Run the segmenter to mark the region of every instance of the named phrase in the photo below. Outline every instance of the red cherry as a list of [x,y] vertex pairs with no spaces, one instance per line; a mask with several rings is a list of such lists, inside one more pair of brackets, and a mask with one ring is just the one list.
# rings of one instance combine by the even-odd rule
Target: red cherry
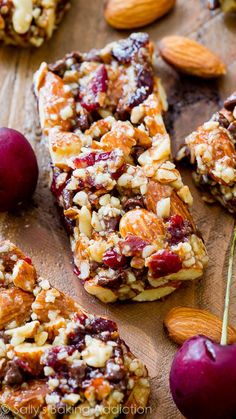
[[30,144],[22,134],[15,130],[7,128],[0,128],[0,211],[6,211],[14,209],[16,205],[30,198],[34,192],[36,187],[38,176],[38,167],[35,154]]
[[170,375],[170,387],[173,399],[181,412],[187,419],[232,419],[236,417],[236,361],[236,345],[220,345],[203,336],[195,336],[184,343],[176,355],[172,364]]

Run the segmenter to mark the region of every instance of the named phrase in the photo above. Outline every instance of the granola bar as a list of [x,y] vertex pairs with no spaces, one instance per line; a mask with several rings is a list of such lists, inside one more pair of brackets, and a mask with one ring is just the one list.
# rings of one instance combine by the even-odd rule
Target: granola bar
[[236,95],[234,92],[224,103],[224,108],[214,114],[210,120],[202,125],[185,139],[185,146],[178,152],[177,160],[187,159],[193,167],[193,177],[196,184],[203,192],[204,199],[209,202],[219,201],[228,211],[234,214],[236,213],[236,153],[235,149],[236,135]]
[[66,10],[69,8],[70,0],[0,0],[0,40],[8,44],[19,45],[24,47],[32,45],[36,47],[41,46],[44,41],[50,39],[54,30],[62,18]]
[[207,263],[206,250],[187,207],[192,204],[192,197],[188,187],[184,186],[179,173],[170,159],[170,142],[161,114],[167,107],[165,96],[159,79],[153,75],[153,47],[145,33],[131,34],[128,39],[110,44],[100,51],[93,51],[87,54],[73,53],[53,65],[42,64],[34,79],[35,92],[38,99],[41,126],[50,150],[53,169],[52,191],[56,197],[64,223],[70,236],[75,265],[75,271],[87,291],[106,303],[119,300],[152,301],[163,297],[178,289],[183,280],[200,278]]
[[48,281],[38,276],[32,262],[12,243],[5,241],[0,243],[0,378],[1,382],[0,393],[0,405],[22,419],[26,418],[55,419],[59,417],[70,419],[79,418],[91,418],[112,419],[124,412],[131,418],[146,407],[150,390],[146,369],[139,359],[135,358],[119,335],[117,325],[112,321],[86,313],[74,300],[51,286]]

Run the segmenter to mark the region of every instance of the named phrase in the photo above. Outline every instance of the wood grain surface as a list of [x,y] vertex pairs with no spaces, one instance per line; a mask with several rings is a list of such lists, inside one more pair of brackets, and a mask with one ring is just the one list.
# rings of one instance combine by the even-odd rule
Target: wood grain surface
[[[74,0],[71,9],[51,41],[38,50],[25,50],[9,47],[0,46],[0,126],[14,127],[24,133],[31,142],[37,154],[40,170],[40,178],[35,196],[31,205],[14,214],[0,214],[0,236],[12,240],[31,256],[39,272],[56,286],[74,296],[81,305],[91,312],[108,316],[119,323],[121,333],[132,349],[147,365],[152,381],[151,413],[146,416],[151,419],[178,419],[182,417],[173,404],[169,391],[168,378],[171,362],[177,347],[170,342],[163,329],[163,317],[171,307],[182,305],[195,306],[211,310],[214,314],[222,315],[224,299],[228,249],[234,222],[233,218],[217,205],[208,207],[200,198],[200,194],[193,185],[189,171],[181,171],[194,196],[194,216],[202,232],[209,252],[210,262],[208,270],[200,282],[189,283],[164,301],[138,304],[129,303],[106,306],[86,294],[73,272],[68,238],[61,227],[52,196],[48,188],[49,174],[49,157],[45,146],[40,140],[40,132],[34,98],[32,92],[32,74],[43,60],[51,62],[72,50],[86,51],[94,47],[102,47],[108,42],[127,36],[128,32],[118,32],[107,26],[103,18],[103,0]],[[180,77],[157,57],[156,70],[161,76],[169,96],[170,110],[165,119],[172,136],[173,153],[183,140],[185,134],[190,133],[199,123],[204,121],[218,108],[220,101],[236,87],[236,17],[224,16],[218,11],[213,13],[208,10],[205,0],[177,0],[177,5],[174,11],[158,22],[145,28],[155,43],[162,37],[169,34],[183,34],[198,40],[220,55],[228,67],[227,76],[216,82],[202,82],[186,77]],[[231,310],[231,322],[236,326],[236,283],[232,287]]]

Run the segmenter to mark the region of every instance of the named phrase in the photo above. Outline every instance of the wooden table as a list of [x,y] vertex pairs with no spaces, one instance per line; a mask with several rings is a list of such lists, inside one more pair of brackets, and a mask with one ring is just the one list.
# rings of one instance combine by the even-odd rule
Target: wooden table
[[[37,154],[40,170],[40,177],[33,204],[15,215],[4,214],[0,215],[0,235],[13,241],[32,257],[41,275],[49,278],[53,284],[72,295],[88,310],[97,314],[107,315],[119,323],[122,335],[135,353],[145,362],[149,370],[152,384],[151,413],[146,416],[151,419],[177,419],[181,417],[173,403],[169,392],[168,379],[171,362],[177,347],[170,342],[163,329],[163,318],[170,308],[180,305],[195,306],[211,310],[221,316],[223,308],[228,248],[234,222],[233,218],[217,205],[208,207],[201,199],[191,181],[190,173],[182,171],[185,179],[189,185],[194,196],[194,216],[203,234],[209,252],[210,260],[209,267],[202,281],[188,284],[162,302],[105,306],[86,294],[73,272],[68,238],[60,225],[52,196],[48,188],[49,174],[49,163],[48,154],[44,144],[40,143],[40,132],[34,98],[32,92],[32,74],[43,60],[51,62],[68,52],[76,49],[84,51],[94,47],[101,47],[108,42],[127,36],[127,32],[118,32],[107,26],[103,18],[103,2],[98,0],[74,0],[73,5],[57,32],[51,41],[38,50],[22,50],[18,48],[0,47],[0,125],[13,127],[24,133],[33,145]],[[236,17],[225,17],[219,12],[209,13],[205,0],[177,0],[177,5],[174,11],[165,18],[144,29],[156,44],[161,37],[170,34],[183,34],[198,40],[220,55],[228,67],[227,76],[216,82],[201,82],[185,77],[181,78],[161,61],[157,58],[157,72],[161,75],[169,96],[170,110],[166,118],[168,127],[172,135],[173,150],[182,142],[185,134],[189,133],[201,122],[207,119],[219,106],[219,101],[236,88],[236,48],[235,44],[236,30]],[[232,288],[231,309],[231,322],[236,325],[236,288],[235,283]]]

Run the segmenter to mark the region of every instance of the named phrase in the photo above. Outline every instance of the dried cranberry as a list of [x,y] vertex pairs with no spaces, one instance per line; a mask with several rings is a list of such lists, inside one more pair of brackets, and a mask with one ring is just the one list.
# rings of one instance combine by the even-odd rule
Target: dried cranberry
[[75,346],[77,350],[81,351],[84,349],[85,343],[85,334],[86,334],[85,330],[81,328],[77,328],[74,332],[69,334],[68,337],[68,344],[71,345]]
[[[15,361],[16,364],[20,369],[26,373],[31,374],[33,373],[32,369],[27,361],[23,361],[22,359],[18,358],[16,358]],[[37,376],[38,375],[41,373],[42,368],[40,367],[39,367]]]
[[125,251],[125,254],[128,256],[139,256],[142,251],[142,250],[150,243],[135,235],[129,234],[125,239],[121,246],[122,251]]
[[73,270],[73,272],[76,274],[74,275],[80,276],[80,272],[81,273],[77,266],[75,266]]
[[167,230],[170,235],[168,242],[173,245],[177,244],[180,242],[185,241],[192,231],[192,227],[191,223],[187,220],[183,220],[182,216],[181,216],[177,214],[172,216],[171,216],[169,220]]
[[111,174],[112,179],[117,180],[118,180],[121,175],[125,172],[126,168],[126,164],[122,164],[122,166],[115,172]]
[[108,80],[108,76],[107,71],[105,65],[101,65],[96,72],[96,73],[91,82],[91,89],[94,95],[96,95],[101,92],[106,92],[107,88]]
[[135,93],[135,94],[131,96],[127,104],[128,109],[130,110],[134,107],[139,105],[141,103],[146,99],[148,95],[147,91],[143,86],[142,88],[138,88]]
[[51,349],[45,354],[45,365],[57,370],[59,370],[65,368],[66,360],[66,358],[62,358],[61,360],[59,356],[58,356],[60,352],[66,352],[68,356],[72,355],[75,350],[76,349],[72,346],[56,346]]
[[77,169],[78,168],[86,168],[92,166],[96,163],[102,161],[106,161],[110,159],[111,157],[112,152],[92,152],[83,156],[78,157],[74,159],[74,163]]
[[99,103],[95,101],[91,102],[87,101],[86,100],[85,96],[82,100],[81,98],[81,103],[82,107],[86,109],[88,112],[92,112],[99,108]]
[[151,274],[153,278],[159,278],[173,273],[177,273],[182,267],[182,263],[179,256],[171,251],[163,250],[152,255],[149,260],[148,262],[148,266]]
[[148,35],[144,33],[133,33],[129,38],[116,43],[112,51],[112,53],[113,57],[117,59],[117,61],[124,64],[127,63],[131,62],[132,58],[137,54],[141,47],[142,47],[148,44],[149,39]]
[[147,88],[148,91],[150,94],[153,89],[153,74],[152,69],[146,66],[143,66],[139,65],[138,67],[137,80],[137,84],[139,88],[143,87]]
[[78,322],[83,326],[85,326],[87,318],[89,317],[83,313],[75,313],[74,318],[76,322]]
[[95,160],[95,162],[106,161],[110,159],[112,154],[112,152],[105,152],[101,153],[96,153]]
[[113,269],[121,268],[125,266],[127,261],[126,257],[118,253],[117,252],[117,251],[113,248],[106,251],[103,257],[103,263]]
[[153,74],[151,69],[150,68],[139,65],[138,65],[136,69],[137,73],[136,77],[137,81],[137,88],[134,94],[130,97],[128,102],[127,105],[129,108],[134,108],[132,107],[137,106],[146,99],[153,90]]
[[27,257],[23,259],[25,260],[24,261],[30,265],[32,265],[32,261],[31,258]]
[[104,93],[107,91],[108,81],[108,76],[106,68],[104,64],[103,64],[99,66],[99,67],[96,71],[88,86],[88,92],[81,100],[81,105],[89,112],[91,112],[99,108],[100,104],[99,103],[99,93]]
[[69,190],[65,188],[64,188],[61,194],[63,202],[64,209],[70,209],[68,208],[72,207],[73,203],[73,195],[74,195],[73,191]]
[[181,228],[183,224],[183,219],[181,215],[177,214],[170,217],[170,222],[173,228]]
[[127,103],[127,108],[131,109],[136,106],[137,106],[145,100],[151,93],[153,89],[153,75],[151,71],[147,69],[143,68],[138,71],[137,78],[137,88],[135,92],[129,99]]
[[74,159],[74,163],[77,169],[78,168],[86,168],[94,165],[95,163],[95,157],[96,153],[94,152],[92,152],[83,156],[78,157]]
[[66,184],[66,181],[60,184],[60,186],[57,186],[57,182],[56,182],[58,175],[59,177],[60,172],[57,173],[55,170],[53,173],[53,177],[51,185],[51,191],[55,196],[58,199],[60,196]]
[[86,330],[90,331],[92,333],[97,333],[106,332],[106,331],[111,333],[117,331],[117,327],[116,323],[110,320],[103,318],[99,317],[91,320],[91,322],[86,326]]

